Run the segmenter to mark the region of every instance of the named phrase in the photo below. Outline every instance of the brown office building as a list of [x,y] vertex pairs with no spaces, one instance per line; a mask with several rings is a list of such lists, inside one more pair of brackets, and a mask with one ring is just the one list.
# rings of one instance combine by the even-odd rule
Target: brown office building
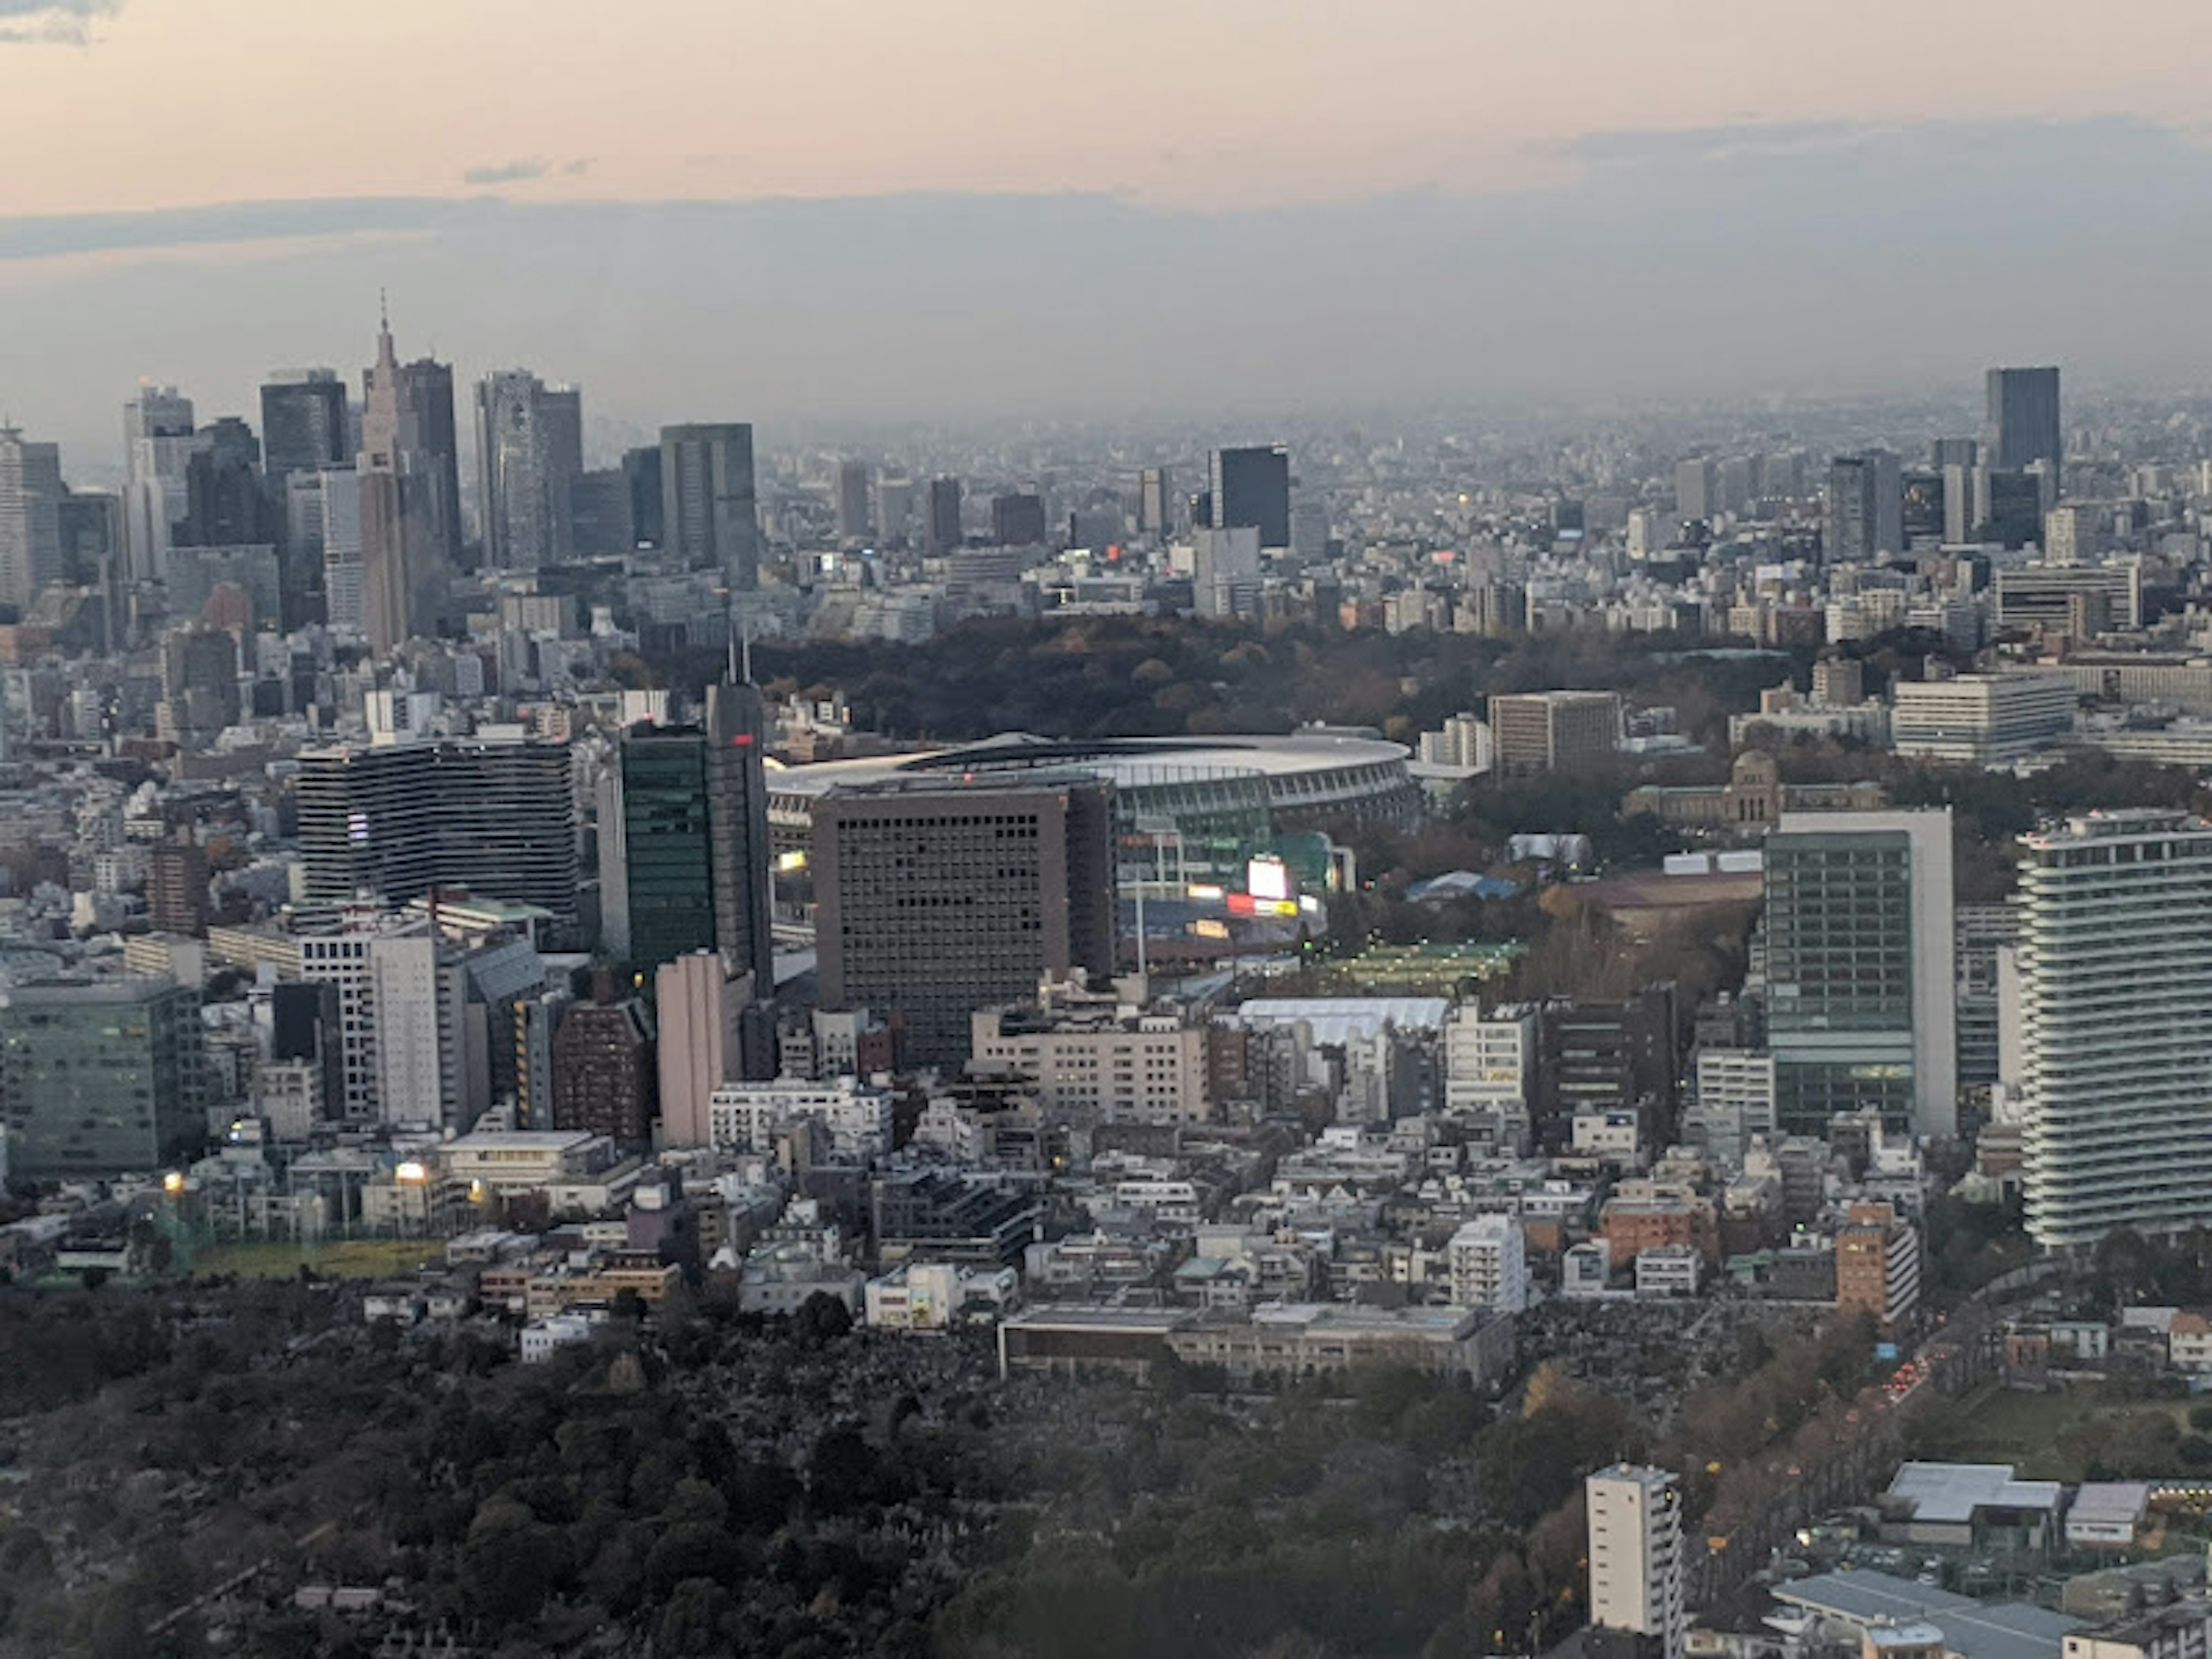
[[1495,768],[1500,774],[1528,773],[1566,769],[1612,759],[1623,736],[1623,707],[1619,693],[1602,691],[1550,691],[1534,693],[1492,695],[1488,702]]
[[657,1066],[654,1042],[642,1004],[635,998],[617,1000],[612,975],[603,971],[598,977],[592,1001],[569,1006],[551,1040],[553,1127],[605,1135],[624,1144],[648,1143],[657,1108]]
[[836,790],[817,803],[811,824],[820,999],[824,1009],[866,1007],[890,1019],[904,1065],[957,1066],[969,1055],[971,1015],[979,1009],[1032,999],[1040,977],[1083,969],[1103,977],[1114,969],[1115,919],[1112,788],[1097,780],[1029,778]]
[[210,871],[204,849],[188,841],[159,842],[150,848],[146,896],[149,920],[155,932],[203,937],[207,931]]

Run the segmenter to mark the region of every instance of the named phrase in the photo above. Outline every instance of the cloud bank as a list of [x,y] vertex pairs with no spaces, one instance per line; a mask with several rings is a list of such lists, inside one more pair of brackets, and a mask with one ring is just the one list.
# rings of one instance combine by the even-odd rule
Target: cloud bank
[[[1455,405],[1972,386],[1986,362],[2059,361],[2074,374],[2179,382],[2212,374],[2196,276],[2212,254],[2212,155],[2185,137],[2132,119],[2083,122],[1717,129],[1697,134],[1595,134],[1571,150],[1571,176],[1555,186],[1472,197],[1427,191],[1328,205],[1224,213],[1157,210],[1105,196],[914,196],[810,201],[548,204],[483,197],[239,204],[183,213],[0,219],[0,354],[10,407],[27,428],[104,453],[116,446],[116,409],[141,374],[179,381],[210,411],[246,408],[267,364],[366,362],[378,288],[389,287],[404,350],[434,345],[467,376],[514,362],[584,384],[588,411],[641,425],[690,418],[812,421]],[[160,251],[249,246],[252,258],[156,260]]]

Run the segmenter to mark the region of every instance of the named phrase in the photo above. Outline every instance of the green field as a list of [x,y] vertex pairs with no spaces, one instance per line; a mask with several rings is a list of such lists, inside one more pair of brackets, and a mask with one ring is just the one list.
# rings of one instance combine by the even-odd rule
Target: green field
[[303,1246],[287,1242],[241,1242],[205,1245],[195,1251],[190,1266],[195,1274],[224,1274],[248,1278],[288,1278],[295,1276],[303,1263],[321,1276],[335,1279],[369,1279],[409,1273],[423,1266],[442,1261],[442,1248],[437,1241],[419,1239],[363,1239],[331,1241],[318,1246]]
[[2179,1437],[2191,1433],[2186,1417],[2191,1401],[2126,1399],[2099,1388],[2046,1394],[1985,1385],[1929,1413],[1915,1429],[1913,1455],[1929,1460],[2014,1463],[2021,1478],[2075,1481],[2086,1478],[2085,1463],[2093,1456],[2111,1474],[2154,1477],[2192,1473],[2181,1466],[2172,1448]]

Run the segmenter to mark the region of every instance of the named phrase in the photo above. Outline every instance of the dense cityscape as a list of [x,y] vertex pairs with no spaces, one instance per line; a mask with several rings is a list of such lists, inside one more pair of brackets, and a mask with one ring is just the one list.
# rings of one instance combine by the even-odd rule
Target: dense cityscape
[[404,355],[387,315],[367,368],[272,371],[242,416],[142,385],[108,457],[0,433],[0,1109],[1,1645],[21,1653],[1602,1653],[2188,1659],[2202,1652],[2212,1410],[2180,1404],[2212,1368],[2212,660],[2205,595],[2212,401],[2063,398],[2057,368],[1992,368],[1980,399],[1380,430],[1299,422],[1258,442],[1055,428],[942,435],[902,451],[783,447],[738,420],[665,425],[657,444],[594,453],[580,388]]
[[2192,276],[2212,191],[2203,0],[1640,3],[778,0],[0,0],[0,1659],[2212,1659],[2212,361]]

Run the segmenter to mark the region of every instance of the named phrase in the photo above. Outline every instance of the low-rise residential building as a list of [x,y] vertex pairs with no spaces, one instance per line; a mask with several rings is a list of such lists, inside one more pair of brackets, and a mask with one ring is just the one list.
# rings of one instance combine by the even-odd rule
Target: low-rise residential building
[[947,1262],[908,1262],[866,1284],[865,1291],[866,1322],[872,1328],[920,1332],[941,1331],[967,1321],[995,1319],[1013,1303],[1018,1291],[1018,1277],[1011,1267],[974,1268]]
[[847,1078],[826,1083],[786,1079],[768,1083],[729,1083],[714,1090],[709,1103],[710,1144],[726,1150],[757,1153],[773,1152],[780,1133],[803,1121],[814,1120],[826,1130],[833,1153],[842,1161],[866,1164],[889,1156],[894,1136],[894,1103],[890,1091]]
[[525,1327],[520,1335],[520,1358],[523,1364],[542,1364],[560,1349],[589,1341],[592,1328],[591,1322],[581,1316],[563,1314],[537,1320]]

